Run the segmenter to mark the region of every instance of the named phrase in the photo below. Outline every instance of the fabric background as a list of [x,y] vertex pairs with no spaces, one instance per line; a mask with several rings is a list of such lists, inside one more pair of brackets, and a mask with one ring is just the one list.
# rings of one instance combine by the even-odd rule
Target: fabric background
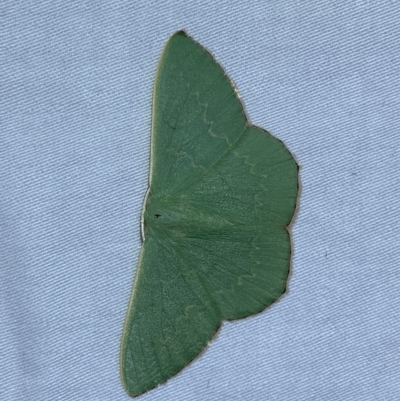
[[152,88],[156,65],[165,42],[177,30],[183,29],[212,52],[236,83],[252,123],[267,129],[287,144],[301,166],[302,193],[292,233],[294,253],[288,293],[263,313],[240,321],[225,323],[207,351],[170,381],[142,396],[143,401],[216,400],[400,400],[400,275],[399,271],[400,121],[400,1],[171,1],[27,1],[2,1],[1,144],[0,399],[8,401],[87,400],[129,400],[119,381],[119,342],[140,247],[139,218],[148,179]]

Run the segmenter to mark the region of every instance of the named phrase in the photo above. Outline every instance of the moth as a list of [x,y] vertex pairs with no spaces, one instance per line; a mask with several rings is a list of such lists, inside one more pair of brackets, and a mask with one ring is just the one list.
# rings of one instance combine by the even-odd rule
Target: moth
[[180,30],[170,38],[164,48],[157,68],[153,97],[149,186],[142,211],[141,226],[143,242],[123,333],[120,358],[122,382],[127,392],[135,397],[164,382],[181,370],[203,350],[219,328],[222,321],[242,318],[262,311],[285,292],[290,265],[291,245],[288,227],[294,215],[298,191],[298,165],[284,144],[266,131],[249,123],[234,85],[208,51],[184,32]]

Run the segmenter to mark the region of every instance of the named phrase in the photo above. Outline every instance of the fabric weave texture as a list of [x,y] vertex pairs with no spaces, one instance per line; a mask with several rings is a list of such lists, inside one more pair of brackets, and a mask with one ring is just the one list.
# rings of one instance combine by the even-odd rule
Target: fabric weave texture
[[164,44],[175,31],[184,29],[211,52],[237,86],[251,122],[270,131],[285,143],[299,162],[302,189],[297,214],[292,228],[293,256],[289,290],[279,301],[257,316],[225,324],[207,350],[172,380],[141,397],[146,401],[268,400],[301,401],[320,400],[389,401],[400,400],[400,249],[399,209],[400,189],[400,3],[394,0],[341,2],[324,1],[163,1],[4,1],[2,7],[0,166],[1,207],[0,286],[0,399],[6,401],[54,400],[75,401],[128,400],[119,378],[119,345],[140,246],[140,214],[147,185],[149,163],[152,87],[157,63]]

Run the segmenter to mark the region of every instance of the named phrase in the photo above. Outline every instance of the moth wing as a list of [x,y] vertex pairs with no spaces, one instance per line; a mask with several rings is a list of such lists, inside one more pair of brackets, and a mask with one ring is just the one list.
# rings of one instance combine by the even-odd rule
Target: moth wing
[[184,250],[172,239],[161,242],[149,236],[143,244],[134,287],[134,291],[124,329],[121,354],[121,373],[124,386],[130,395],[138,395],[158,385],[174,375],[190,362],[203,348],[219,327],[221,317],[207,291],[196,276],[194,262]]
[[188,191],[181,194],[180,202],[190,209],[192,218],[187,220],[183,229],[185,249],[190,249],[190,256],[194,262],[197,271],[202,273],[207,279],[208,289],[224,319],[234,319],[243,317],[259,312],[276,300],[285,290],[290,267],[291,247],[290,237],[287,228],[293,217],[296,205],[298,188],[298,165],[283,143],[264,130],[251,126],[245,132],[233,148]]
[[246,128],[246,119],[242,105],[231,82],[222,69],[204,48],[183,32],[178,32],[171,37],[164,48],[157,70],[153,96],[150,185],[153,196],[167,196],[179,191],[197,181],[207,169],[220,159],[237,140]]

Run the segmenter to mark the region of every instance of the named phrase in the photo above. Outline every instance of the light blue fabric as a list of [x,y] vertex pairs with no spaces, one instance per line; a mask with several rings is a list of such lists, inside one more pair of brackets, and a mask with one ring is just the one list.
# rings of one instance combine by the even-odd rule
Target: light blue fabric
[[293,232],[294,255],[288,293],[269,309],[255,317],[224,324],[211,346],[178,376],[140,398],[148,401],[275,400],[307,401],[314,400],[400,400],[400,206],[400,3],[396,1],[180,1],[71,1],[2,1],[1,112],[0,399],[6,401],[104,401],[128,400],[119,379],[119,342],[140,246],[139,217],[148,177],[152,86],[159,55],[169,35],[182,28],[211,51],[237,85],[252,123],[267,129],[285,142],[301,166],[302,193]]

